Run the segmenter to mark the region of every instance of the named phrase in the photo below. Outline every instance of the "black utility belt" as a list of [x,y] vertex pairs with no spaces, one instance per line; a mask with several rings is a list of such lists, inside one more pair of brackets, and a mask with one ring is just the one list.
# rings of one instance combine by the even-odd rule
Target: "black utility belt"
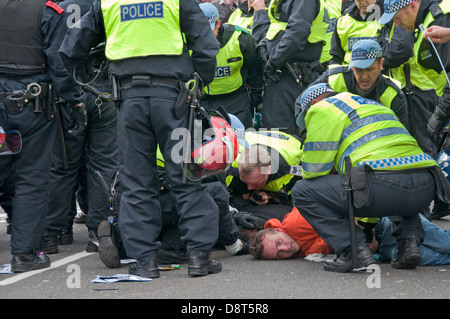
[[179,80],[171,78],[163,77],[148,75],[132,75],[134,76],[122,78],[119,80],[120,84],[120,88],[137,87],[149,87],[155,84],[163,84],[171,86],[178,88],[179,86]]
[[47,112],[49,119],[52,118],[54,101],[54,94],[52,85],[45,83],[40,83],[34,82],[27,85],[27,89],[8,92],[0,92],[0,102],[4,103],[10,114],[18,114],[27,106],[33,106],[33,112],[38,113]]

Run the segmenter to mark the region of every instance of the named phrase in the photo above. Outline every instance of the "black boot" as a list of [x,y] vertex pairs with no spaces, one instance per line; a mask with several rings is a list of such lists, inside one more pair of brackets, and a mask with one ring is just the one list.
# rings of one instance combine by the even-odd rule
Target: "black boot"
[[156,258],[159,264],[174,264],[187,263],[189,260],[188,254],[187,254],[186,250],[174,250],[164,249],[161,247],[157,250]]
[[429,216],[424,216],[429,220],[438,220],[446,216],[450,215],[450,206],[447,204],[440,201],[435,201],[434,204],[434,206]]
[[391,262],[392,268],[403,269],[414,269],[420,262],[421,258],[421,254],[418,241],[414,238],[410,239],[405,239],[397,241],[398,249],[395,256]]
[[141,277],[150,278],[158,278],[159,276],[159,268],[154,258],[148,262],[144,263],[137,261],[134,263],[130,264],[129,269],[129,274],[136,275]]
[[213,259],[209,256],[202,257],[190,256],[189,261],[188,271],[188,275],[192,277],[199,276],[204,276],[210,274],[218,273],[222,271],[222,264],[218,261]]
[[119,268],[121,264],[120,259],[119,249],[115,245],[112,238],[112,224],[108,221],[104,221],[99,224],[98,231],[98,250],[99,256],[102,262],[109,268]]
[[13,273],[21,272],[25,272],[33,270],[41,269],[50,267],[50,260],[48,256],[44,254],[38,254],[34,251],[29,253],[19,254],[13,255],[11,262],[11,269]]
[[46,254],[55,254],[59,253],[58,244],[58,233],[56,232],[51,231],[47,231],[45,235],[41,238],[39,245],[38,250],[43,252]]
[[[326,261],[324,264],[324,269],[327,271],[339,272],[342,273],[347,272],[355,268],[353,265],[351,254],[351,251],[340,254],[338,258],[332,261]],[[366,244],[362,243],[357,246],[357,264],[356,268],[362,268],[367,266],[376,262],[370,250]]]
[[58,235],[58,244],[61,245],[69,245],[73,243],[73,231],[72,226],[69,226],[68,228],[62,229]]

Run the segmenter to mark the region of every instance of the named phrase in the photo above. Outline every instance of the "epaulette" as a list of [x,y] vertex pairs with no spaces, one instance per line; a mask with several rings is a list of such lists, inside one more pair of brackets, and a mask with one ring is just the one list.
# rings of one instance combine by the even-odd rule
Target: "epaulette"
[[442,14],[443,14],[443,12],[441,8],[437,2],[434,2],[430,5],[429,10],[432,15],[435,20],[436,18],[436,17]]
[[49,1],[46,2],[45,6],[49,7],[55,10],[58,14],[62,14],[64,12],[64,8],[63,10],[59,5],[54,2],[49,0]]

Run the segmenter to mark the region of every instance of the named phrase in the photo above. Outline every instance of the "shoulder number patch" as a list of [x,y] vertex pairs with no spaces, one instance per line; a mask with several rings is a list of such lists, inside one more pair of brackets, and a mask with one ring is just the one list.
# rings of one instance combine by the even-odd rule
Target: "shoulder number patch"
[[63,10],[59,5],[54,2],[49,0],[49,1],[46,2],[45,6],[49,7],[55,10],[58,14],[62,14],[64,12],[64,8]]

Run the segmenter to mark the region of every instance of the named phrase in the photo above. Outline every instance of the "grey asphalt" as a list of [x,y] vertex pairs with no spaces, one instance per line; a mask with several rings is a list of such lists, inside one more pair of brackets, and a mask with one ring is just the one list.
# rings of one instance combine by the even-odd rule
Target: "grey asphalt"
[[[187,277],[187,264],[181,264],[181,269],[161,272],[161,277],[148,282],[92,283],[97,276],[112,276],[118,274],[127,274],[128,265],[117,269],[110,269],[104,266],[96,253],[86,254],[85,249],[88,239],[86,227],[82,224],[74,224],[75,239],[73,245],[59,246],[60,254],[50,255],[52,268],[21,274],[0,274],[0,299],[152,299],[177,300],[172,310],[177,313],[185,310],[196,311],[191,307],[201,304],[200,300],[208,300],[213,303],[223,301],[241,304],[248,300],[264,303],[266,299],[361,299],[448,299],[450,295],[450,265],[422,267],[412,270],[396,270],[387,263],[378,264],[373,272],[349,273],[342,274],[323,271],[322,263],[311,262],[301,259],[277,261],[265,261],[255,260],[251,255],[231,256],[224,250],[214,250],[213,257],[219,259],[223,266],[223,271],[217,274],[194,278]],[[9,244],[10,236],[6,234],[5,214],[0,214],[0,265],[9,263],[11,258]],[[450,228],[450,216],[436,222],[441,228]],[[219,311],[226,312],[225,305]]]

